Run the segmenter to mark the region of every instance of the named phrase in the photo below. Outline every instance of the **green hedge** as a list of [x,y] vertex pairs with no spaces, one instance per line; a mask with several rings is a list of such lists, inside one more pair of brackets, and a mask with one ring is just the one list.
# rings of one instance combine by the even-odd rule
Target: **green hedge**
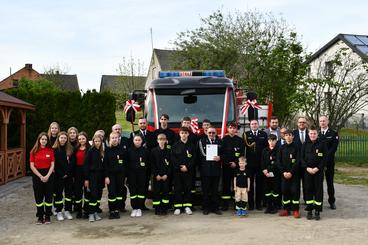
[[[5,92],[29,103],[35,105],[36,111],[27,111],[27,160],[28,154],[33,145],[38,134],[43,131],[47,132],[49,126],[51,122],[55,121],[59,123],[62,130],[66,131],[69,127],[73,126],[77,127],[79,131],[86,131],[90,139],[96,130],[103,129],[108,135],[111,131],[111,126],[115,124],[116,120],[115,114],[116,104],[114,96],[108,92],[99,93],[94,90],[88,91],[82,95],[79,91],[75,92],[62,91],[58,89],[50,87],[37,85],[36,87],[30,86],[28,81],[23,81],[24,85],[11,89],[5,91]],[[19,130],[19,127],[12,127],[12,131],[7,134],[14,135],[18,134],[15,130]],[[13,122],[15,126],[18,122]],[[48,83],[44,81],[42,83]]]

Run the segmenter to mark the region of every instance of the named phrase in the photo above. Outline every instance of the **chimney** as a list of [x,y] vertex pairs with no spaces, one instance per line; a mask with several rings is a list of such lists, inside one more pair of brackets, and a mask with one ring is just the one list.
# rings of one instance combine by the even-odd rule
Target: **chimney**
[[25,68],[28,70],[32,70],[32,64],[25,64]]
[[55,73],[57,74],[55,75],[59,75],[59,71],[57,69]]

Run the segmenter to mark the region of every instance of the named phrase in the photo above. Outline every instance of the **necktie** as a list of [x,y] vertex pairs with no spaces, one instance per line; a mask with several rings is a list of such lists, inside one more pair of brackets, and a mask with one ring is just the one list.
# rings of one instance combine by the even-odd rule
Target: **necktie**
[[304,140],[305,142],[304,137],[304,131],[300,131],[300,139],[302,144],[304,144]]
[[322,134],[325,135],[325,131],[323,129]]

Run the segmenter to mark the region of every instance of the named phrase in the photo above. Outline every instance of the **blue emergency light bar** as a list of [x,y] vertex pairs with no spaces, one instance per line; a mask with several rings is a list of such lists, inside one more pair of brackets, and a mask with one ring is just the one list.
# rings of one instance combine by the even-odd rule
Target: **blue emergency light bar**
[[159,71],[159,78],[174,77],[183,77],[202,76],[221,77],[225,77],[225,72],[222,70],[206,70],[202,71]]

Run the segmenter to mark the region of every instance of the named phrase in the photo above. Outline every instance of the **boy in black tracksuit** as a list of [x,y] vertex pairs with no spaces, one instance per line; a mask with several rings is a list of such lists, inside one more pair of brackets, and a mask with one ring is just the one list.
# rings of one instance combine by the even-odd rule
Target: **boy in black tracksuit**
[[142,210],[144,206],[145,197],[146,189],[146,180],[147,168],[149,168],[149,150],[142,146],[143,138],[139,135],[135,135],[133,138],[133,143],[132,147],[128,151],[128,181],[131,203],[133,210],[130,217],[138,217],[142,216]]
[[151,161],[151,169],[153,176],[153,205],[155,209],[155,214],[158,215],[163,214],[163,215],[167,214],[169,203],[169,194],[170,180],[172,172],[171,167],[171,154],[170,150],[166,148],[167,138],[165,134],[159,134],[157,137],[157,142],[160,144],[152,150],[150,159]]
[[[216,137],[216,129],[213,127],[209,127],[207,131],[208,136],[203,138],[199,140],[198,145],[200,160],[200,171],[202,182],[203,208],[203,214],[207,215],[211,212],[220,215],[222,214],[219,208],[219,196],[218,192],[219,182],[221,174],[221,160],[220,156],[222,152],[221,147],[221,140]],[[208,144],[217,147],[217,155],[210,158],[208,158],[207,148]]]
[[278,150],[276,146],[277,140],[277,136],[272,134],[268,135],[268,141],[269,147],[264,149],[262,153],[261,161],[261,165],[264,176],[264,185],[265,189],[264,190],[266,203],[267,207],[266,208],[265,213],[269,213],[273,214],[277,212],[277,208],[279,193],[279,171],[277,165],[277,158]]
[[299,208],[300,184],[300,178],[298,175],[300,171],[300,153],[297,147],[293,141],[293,135],[291,130],[286,130],[284,136],[286,142],[280,148],[278,156],[278,165],[281,172],[282,180],[283,210],[278,214],[281,216],[288,216],[290,213],[292,210],[294,218],[300,218]]
[[301,154],[301,165],[304,170],[306,194],[306,202],[307,206],[306,209],[308,212],[307,219],[313,219],[312,212],[314,208],[315,211],[315,219],[318,220],[320,219],[320,212],[322,211],[323,195],[323,180],[324,168],[326,164],[328,156],[328,152],[326,144],[324,142],[317,138],[318,136],[317,130],[314,126],[309,129],[309,135],[310,141],[306,142],[302,147]]
[[92,140],[93,146],[87,153],[84,166],[85,186],[90,190],[89,211],[89,221],[91,222],[101,220],[97,213],[99,207],[99,203],[101,199],[104,185],[104,174],[105,174],[103,166],[103,139],[99,136],[94,136]]
[[175,209],[174,214],[179,215],[181,211],[180,209],[184,207],[187,214],[192,214],[191,206],[192,208],[191,191],[192,181],[193,175],[192,171],[195,157],[195,146],[188,142],[189,129],[185,127],[181,127],[179,132],[180,140],[173,145],[172,150],[171,157],[173,165],[173,181],[175,197],[175,203],[174,205]]
[[127,150],[119,145],[119,134],[113,131],[110,135],[109,147],[106,148],[105,154],[103,162],[105,173],[105,184],[107,184],[108,190],[108,203],[110,214],[109,219],[120,219],[119,210],[123,205],[123,188],[125,188],[123,180],[126,176],[127,160]]
[[229,202],[232,198],[233,194],[231,190],[231,186],[233,186],[233,182],[234,174],[238,166],[238,161],[239,157],[244,156],[245,145],[243,141],[240,137],[236,135],[237,130],[237,126],[234,122],[230,122],[227,129],[229,133],[222,140],[222,156],[223,154],[222,160],[223,164],[222,169],[222,197],[221,195],[222,201],[222,210],[228,210]]

